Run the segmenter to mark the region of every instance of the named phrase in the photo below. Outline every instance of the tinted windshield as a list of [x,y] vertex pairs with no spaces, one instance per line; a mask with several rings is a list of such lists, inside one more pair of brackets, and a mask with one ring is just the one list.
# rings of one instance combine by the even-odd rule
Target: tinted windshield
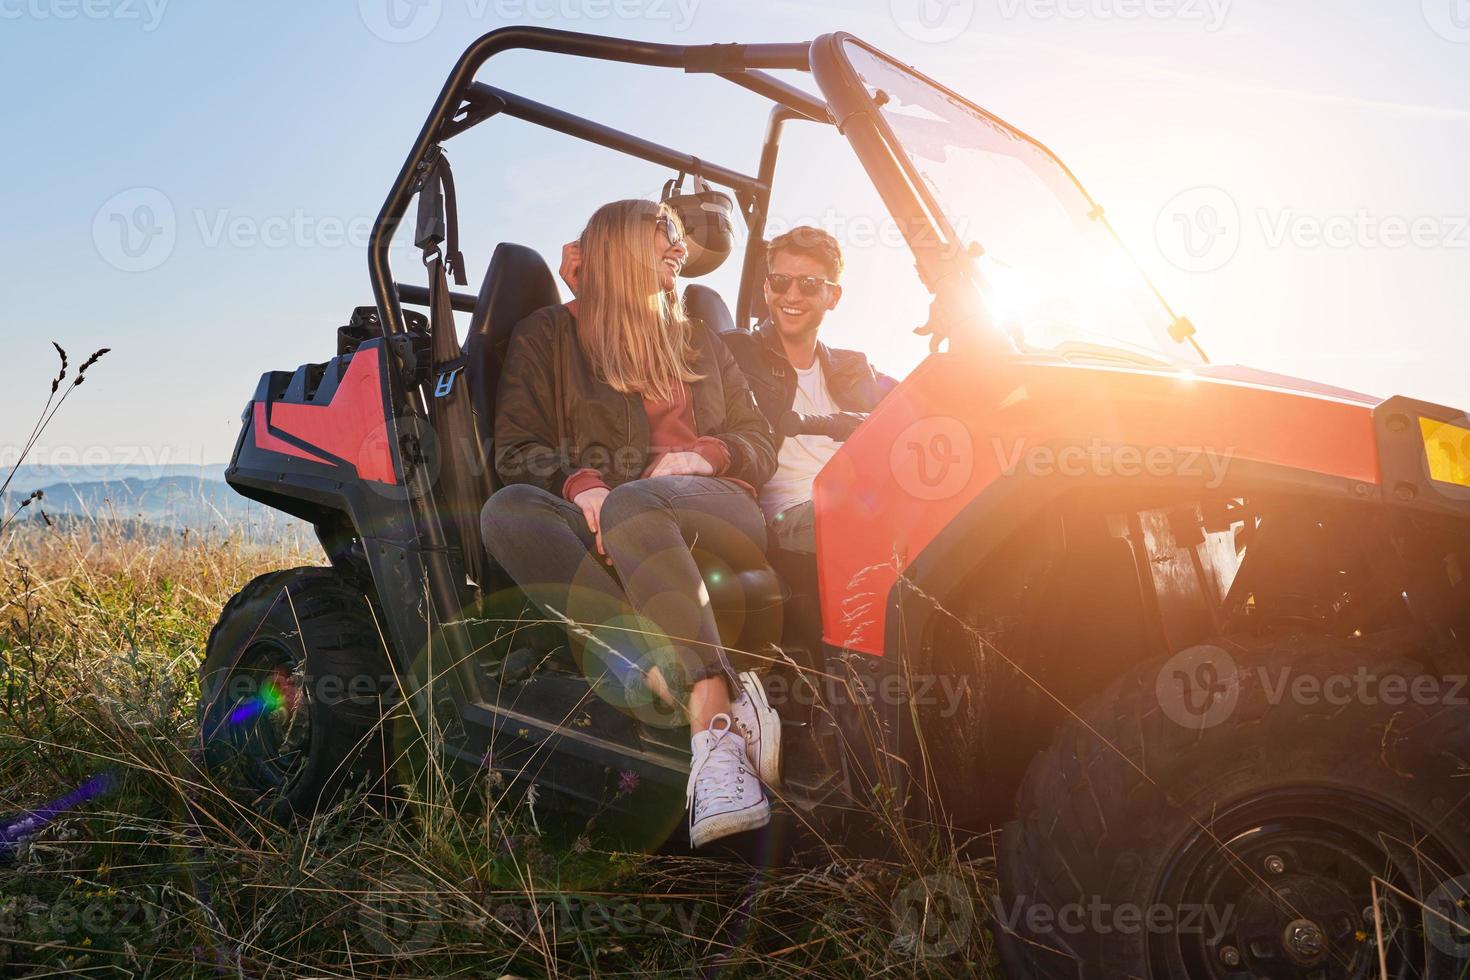
[[1181,363],[1197,363],[1200,359],[1192,344],[1173,340],[1167,332],[1176,319],[1117,240],[1101,212],[1067,170],[1041,146],[1015,130],[859,43],[849,41],[845,47],[850,61],[932,199],[941,231],[959,247],[977,245],[982,283],[996,318],[1028,350],[1086,351],[1100,347],[1130,350]]

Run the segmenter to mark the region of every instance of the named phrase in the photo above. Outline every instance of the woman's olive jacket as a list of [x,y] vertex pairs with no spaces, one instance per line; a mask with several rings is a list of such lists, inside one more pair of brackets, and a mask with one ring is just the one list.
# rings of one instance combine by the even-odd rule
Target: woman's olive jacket
[[[582,468],[596,468],[609,488],[640,478],[648,462],[650,428],[640,395],[620,393],[596,377],[577,340],[575,318],[564,305],[540,308],[514,327],[499,379],[493,431],[495,468],[502,484],[529,483],[559,496],[568,477]],[[692,366],[704,379],[689,383],[697,435],[720,438],[729,451],[729,465],[719,475],[741,480],[755,487],[770,479],[776,468],[775,438],[732,355],[714,332],[694,319],[691,340],[696,356]]]

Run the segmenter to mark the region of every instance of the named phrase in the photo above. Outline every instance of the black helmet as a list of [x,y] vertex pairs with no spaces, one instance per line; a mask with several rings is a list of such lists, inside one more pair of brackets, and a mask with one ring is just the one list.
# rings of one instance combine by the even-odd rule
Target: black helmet
[[681,274],[685,278],[702,276],[717,269],[733,250],[735,204],[728,194],[714,189],[706,180],[696,174],[692,177],[693,189],[689,194],[681,192],[685,174],[681,173],[664,185],[661,201],[669,206],[678,217],[684,231],[687,255]]

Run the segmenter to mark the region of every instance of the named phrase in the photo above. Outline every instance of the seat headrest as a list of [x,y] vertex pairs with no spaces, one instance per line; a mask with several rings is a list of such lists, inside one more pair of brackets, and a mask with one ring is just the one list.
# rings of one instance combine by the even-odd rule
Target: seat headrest
[[769,312],[765,298],[763,281],[757,283],[750,295],[750,315],[757,325],[769,317]]
[[534,249],[511,243],[500,243],[494,250],[470,322],[465,345],[465,379],[470,388],[478,435],[482,443],[488,446],[493,430],[494,409],[500,370],[511,334],[516,324],[536,310],[561,302],[551,269]]
[[712,288],[699,284],[687,284],[684,290],[683,297],[684,307],[689,316],[703,321],[707,327],[717,333],[723,333],[735,330],[733,318],[723,298]]

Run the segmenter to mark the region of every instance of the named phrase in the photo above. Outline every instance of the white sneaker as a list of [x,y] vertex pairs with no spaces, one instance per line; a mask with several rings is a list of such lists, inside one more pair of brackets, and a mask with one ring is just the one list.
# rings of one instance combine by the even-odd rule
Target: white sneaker
[[696,848],[721,837],[765,826],[770,820],[770,809],[760,782],[747,760],[744,740],[733,730],[730,716],[721,712],[713,718],[707,730],[695,733],[691,740],[692,754],[690,776],[686,794],[690,817],[690,843]]
[[745,742],[749,760],[763,784],[771,788],[779,788],[781,777],[781,758],[780,749],[781,727],[779,715],[770,705],[759,676],[753,670],[739,673],[738,678],[743,689],[739,698],[732,703],[732,728]]

